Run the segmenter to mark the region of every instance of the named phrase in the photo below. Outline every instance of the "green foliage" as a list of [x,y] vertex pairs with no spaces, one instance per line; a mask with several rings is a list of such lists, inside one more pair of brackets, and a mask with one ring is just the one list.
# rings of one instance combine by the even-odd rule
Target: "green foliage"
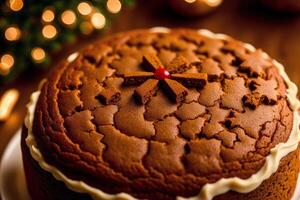
[[[43,68],[49,66],[50,60],[48,56],[51,52],[62,50],[63,45],[74,42],[78,35],[82,34],[80,24],[85,21],[90,23],[92,14],[88,16],[84,16],[79,13],[77,9],[78,4],[84,1],[89,3],[94,9],[92,13],[99,12],[105,16],[107,26],[109,24],[115,14],[112,14],[108,11],[106,6],[107,0],[69,0],[65,1],[59,0],[41,0],[37,1],[33,0],[24,0],[24,5],[21,10],[15,12],[10,9],[9,0],[3,0],[0,4],[0,57],[5,54],[11,54],[14,58],[14,64],[10,71],[7,75],[0,74],[0,82],[12,80],[18,77],[18,75],[26,70],[31,70],[37,68]],[[20,28],[21,36],[17,41],[8,41],[5,37],[5,32],[7,28],[13,26]],[[76,15],[76,22],[71,26],[67,26],[62,22],[61,17],[62,13],[67,10],[72,10]],[[44,49],[46,53],[46,57],[42,63],[35,62],[31,55],[31,50],[36,47]],[[42,29],[46,24],[51,24],[56,28],[57,32],[56,36],[50,39],[45,38],[42,33]],[[55,19],[48,23],[42,21],[42,15],[46,8],[55,12]],[[135,0],[119,0],[122,4],[122,8],[133,4]],[[101,29],[97,31],[105,30],[106,26]]]

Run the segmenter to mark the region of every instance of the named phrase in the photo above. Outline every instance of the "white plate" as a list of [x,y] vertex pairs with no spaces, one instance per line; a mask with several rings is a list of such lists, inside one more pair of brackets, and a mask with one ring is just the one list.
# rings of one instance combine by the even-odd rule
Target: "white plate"
[[[20,129],[11,140],[6,148],[2,158],[0,169],[0,191],[2,200],[30,200],[27,190],[24,173],[23,168],[23,163],[21,153],[20,143],[21,135]],[[300,175],[298,176],[298,182],[295,194],[291,200],[300,200]]]
[[23,162],[21,152],[21,148],[20,144],[21,138],[21,131],[19,130],[14,136],[9,143],[4,153],[1,161],[0,172],[0,191],[2,200],[30,200],[27,190],[23,168]]

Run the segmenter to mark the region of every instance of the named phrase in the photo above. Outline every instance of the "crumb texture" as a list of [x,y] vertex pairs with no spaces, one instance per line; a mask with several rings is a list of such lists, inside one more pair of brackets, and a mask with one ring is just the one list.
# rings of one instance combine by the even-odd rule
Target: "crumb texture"
[[[264,57],[261,49],[251,53],[241,42],[231,39],[214,39],[199,35],[193,30],[175,29],[168,33],[152,33],[147,30],[142,30],[118,34],[99,41],[81,51],[76,59],[71,63],[63,62],[54,71],[42,88],[36,110],[33,131],[40,149],[47,161],[60,169],[71,178],[79,179],[110,193],[126,192],[141,198],[150,194],[164,195],[169,198],[176,196],[189,196],[198,194],[204,184],[215,182],[222,178],[235,177],[246,179],[259,170],[265,162],[265,158],[276,144],[287,141],[293,125],[293,114],[287,102],[285,83],[269,58]],[[150,74],[162,66],[171,74],[169,79],[159,80]]]

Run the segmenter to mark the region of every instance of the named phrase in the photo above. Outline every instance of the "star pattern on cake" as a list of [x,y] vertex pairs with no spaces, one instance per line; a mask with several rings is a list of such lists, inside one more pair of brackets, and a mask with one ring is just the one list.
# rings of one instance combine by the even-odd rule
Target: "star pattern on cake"
[[183,56],[179,55],[173,59],[169,65],[165,67],[160,60],[155,54],[147,54],[143,56],[142,66],[146,71],[141,71],[129,72],[124,74],[124,80],[123,85],[128,86],[139,85],[134,92],[134,96],[140,104],[146,104],[151,98],[159,88],[162,88],[170,99],[177,103],[184,101],[190,90],[186,87],[193,87],[199,89],[203,88],[206,84],[208,75],[205,73],[183,73],[188,67],[188,62]]

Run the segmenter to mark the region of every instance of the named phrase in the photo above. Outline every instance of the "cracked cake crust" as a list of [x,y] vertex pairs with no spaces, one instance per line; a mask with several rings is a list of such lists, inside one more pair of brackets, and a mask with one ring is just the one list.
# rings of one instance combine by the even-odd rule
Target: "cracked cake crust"
[[[202,36],[191,30],[181,29],[174,29],[169,33],[151,33],[147,30],[142,30],[119,34],[107,38],[84,49],[74,61],[61,63],[43,85],[36,109],[33,127],[33,132],[39,148],[47,161],[58,168],[70,178],[81,180],[106,192],[112,193],[125,192],[131,194],[141,193],[150,194],[158,191],[168,196],[190,196],[198,194],[204,184],[216,182],[222,178],[237,177],[246,179],[259,170],[265,162],[265,158],[275,145],[287,141],[293,125],[293,113],[289,106],[285,93],[286,85],[272,62],[262,56],[262,51],[249,52],[242,44],[232,39],[213,39]],[[160,89],[156,90],[149,101],[144,105],[138,104],[133,95],[136,86],[123,86],[124,74],[143,70],[141,66],[144,54],[156,54],[166,67],[179,55],[185,57],[188,62],[185,70],[178,68],[176,73],[205,73],[209,76],[206,85],[202,88],[188,88],[189,92],[183,102],[174,102]],[[100,96],[106,91],[117,91],[119,99],[108,105]]]

